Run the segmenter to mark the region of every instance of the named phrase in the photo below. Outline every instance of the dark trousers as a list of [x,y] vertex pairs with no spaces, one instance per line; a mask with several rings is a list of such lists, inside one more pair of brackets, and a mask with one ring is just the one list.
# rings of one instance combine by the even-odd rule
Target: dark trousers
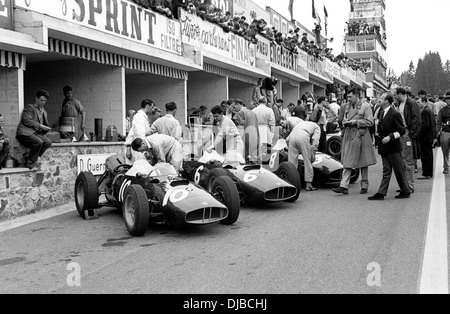
[[46,136],[42,134],[34,134],[28,136],[18,135],[17,140],[24,146],[30,148],[30,151],[28,157],[28,162],[32,163],[36,163],[39,157],[42,157],[46,150],[52,145],[52,141]]
[[383,170],[383,176],[378,193],[386,196],[388,192],[392,173],[394,171],[397,181],[402,193],[406,194],[410,194],[411,192],[407,182],[406,177],[403,159],[401,153],[389,154],[391,155],[382,156]]
[[318,150],[319,151],[323,153],[327,153],[327,144],[326,146],[327,140],[327,136],[326,127],[323,125],[319,125],[321,130],[321,134],[319,143]]
[[421,157],[423,176],[426,177],[433,177],[434,164],[433,157],[433,147],[432,149],[433,142],[430,142],[426,140],[424,141],[420,140],[421,153]]
[[0,143],[0,167],[3,162],[5,158],[8,154],[10,151],[10,145],[8,141],[3,142],[5,143]]

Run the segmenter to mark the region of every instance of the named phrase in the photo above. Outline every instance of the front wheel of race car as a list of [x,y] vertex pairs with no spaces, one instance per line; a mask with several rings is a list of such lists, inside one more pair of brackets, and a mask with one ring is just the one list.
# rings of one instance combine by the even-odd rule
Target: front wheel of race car
[[280,165],[276,173],[280,178],[290,183],[296,187],[297,189],[297,194],[293,197],[290,199],[286,201],[288,202],[296,202],[299,197],[301,193],[302,187],[302,183],[299,172],[295,165],[290,162],[285,162],[281,164]]
[[144,189],[139,185],[131,185],[125,192],[123,208],[123,214],[126,226],[130,234],[135,237],[140,237],[144,235],[148,227],[149,221],[149,205],[147,195]]
[[222,176],[228,177],[228,173],[227,170],[219,168],[216,168],[212,170],[208,179],[208,183],[207,190],[210,192],[212,192],[212,188],[216,179]]
[[235,223],[238,219],[240,214],[240,200],[238,191],[235,182],[229,177],[225,176],[221,176],[216,178],[212,186],[211,194],[228,208],[228,214],[227,218],[221,221],[222,224],[227,225],[231,225]]
[[342,145],[342,138],[339,136],[334,136],[327,140],[326,146],[326,150],[327,154],[335,158],[340,159],[341,155]]
[[98,190],[97,181],[95,177],[92,173],[88,172],[83,172],[78,175],[76,180],[75,187],[75,201],[77,210],[80,216],[84,219],[86,219],[86,211],[90,211],[98,208],[99,198]]

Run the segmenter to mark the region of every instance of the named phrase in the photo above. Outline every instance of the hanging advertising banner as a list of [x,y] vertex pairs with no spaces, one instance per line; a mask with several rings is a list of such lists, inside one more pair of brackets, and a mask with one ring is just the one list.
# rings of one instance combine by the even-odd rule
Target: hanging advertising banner
[[274,26],[277,31],[282,33],[284,34],[288,34],[290,30],[295,30],[295,25],[287,19],[285,17],[269,7],[268,11],[270,15],[270,23]]
[[325,63],[317,58],[314,57],[310,55],[308,55],[308,69],[310,73],[311,74],[321,79],[330,83],[332,83],[332,81],[329,77],[326,72],[325,65]]
[[151,10],[148,10],[128,0],[47,0],[43,1],[35,0],[15,0],[16,7],[36,12],[47,15],[51,17],[63,20],[118,37],[136,42],[172,53],[182,55],[181,37],[179,21],[172,19]]
[[256,45],[256,58],[260,60],[264,60],[265,61],[270,62],[271,54],[271,44],[269,40],[259,35],[256,36],[256,37],[258,41]]
[[14,0],[0,0],[0,28],[9,29],[9,30],[13,30],[14,26],[13,21],[13,17],[12,6],[13,8],[12,1]]
[[219,25],[202,20],[201,18],[195,15],[191,14],[184,10],[181,10],[181,16],[180,14],[182,40],[183,44],[189,45],[197,48],[202,51],[207,58],[209,53],[215,53],[212,57],[216,58],[217,55],[234,60],[253,67],[256,67],[256,45],[246,40],[242,37],[230,32],[225,32]]
[[233,3],[232,7],[233,11],[232,12],[232,16],[235,17],[235,16],[240,17],[244,16],[247,20],[249,24],[255,19],[259,20],[260,19],[264,19],[268,24],[270,20],[270,14],[263,8],[258,5],[252,1],[248,0],[233,0],[232,3]]
[[216,7],[222,10],[222,12],[230,12],[231,14],[232,10],[233,0],[211,0],[211,4],[212,4]]

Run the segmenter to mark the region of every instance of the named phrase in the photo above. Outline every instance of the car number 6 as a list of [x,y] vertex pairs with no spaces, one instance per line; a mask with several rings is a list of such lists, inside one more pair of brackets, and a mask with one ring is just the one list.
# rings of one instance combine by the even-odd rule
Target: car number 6
[[197,170],[194,177],[194,183],[198,185],[200,182],[201,177],[201,173],[204,169],[204,166],[200,166]]
[[258,172],[247,172],[244,177],[244,181],[245,183],[249,183],[254,181],[258,178],[257,175]]
[[163,206],[166,206],[170,199],[170,202],[175,203],[179,202],[187,198],[187,197],[189,193],[187,190],[169,190],[166,194],[166,195],[163,202]]

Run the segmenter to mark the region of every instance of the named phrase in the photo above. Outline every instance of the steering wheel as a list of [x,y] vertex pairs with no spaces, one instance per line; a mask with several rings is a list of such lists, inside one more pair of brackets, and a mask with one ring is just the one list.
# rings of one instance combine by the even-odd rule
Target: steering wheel
[[122,164],[118,166],[113,170],[113,172],[117,172],[120,171],[121,168],[123,168],[123,170],[127,170],[131,169],[132,166],[128,164]]

